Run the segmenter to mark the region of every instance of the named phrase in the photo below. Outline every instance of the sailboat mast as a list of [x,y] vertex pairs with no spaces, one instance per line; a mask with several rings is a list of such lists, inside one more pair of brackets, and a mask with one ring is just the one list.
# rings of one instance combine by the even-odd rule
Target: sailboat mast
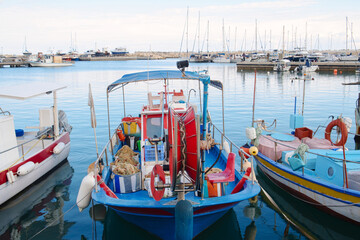
[[266,38],[266,31],[265,29],[264,43],[264,53],[266,50],[267,41]]
[[230,27],[229,25],[228,36],[228,37],[226,41],[227,43],[227,49],[229,54],[230,50]]
[[285,54],[285,26],[283,26],[283,48],[282,46],[283,51],[282,58],[284,58]]
[[77,36],[75,31],[75,38],[74,49],[75,47],[74,51],[77,51]]
[[305,32],[305,50],[307,50],[307,23],[306,21]]
[[222,29],[223,35],[222,33],[223,37],[223,52],[225,52],[225,36],[224,23],[224,18],[223,20],[223,24]]
[[346,54],[348,50],[348,17],[346,17]]
[[186,57],[189,58],[188,49],[188,31],[189,25],[188,27],[189,13],[189,7],[187,7],[187,13],[186,28],[186,54],[187,52]]
[[351,21],[350,29],[351,33],[351,37],[350,41],[351,45],[350,43],[350,49],[352,52],[353,44],[353,24]]
[[73,50],[73,45],[72,32],[71,33],[71,39],[70,48],[70,52],[74,51]]
[[292,38],[292,43],[291,41],[292,45],[291,43],[291,49],[294,50],[294,29],[293,24],[291,29],[293,30],[291,30]]
[[237,27],[235,27],[235,36],[234,49],[235,53],[236,52],[236,48],[237,34]]
[[208,19],[207,26],[207,53],[209,53],[209,21]]
[[255,19],[255,52],[257,52],[257,19]]
[[198,19],[198,53],[200,53],[200,12],[199,10]]
[[246,30],[245,28],[244,39],[244,50],[246,53],[247,48],[246,47]]

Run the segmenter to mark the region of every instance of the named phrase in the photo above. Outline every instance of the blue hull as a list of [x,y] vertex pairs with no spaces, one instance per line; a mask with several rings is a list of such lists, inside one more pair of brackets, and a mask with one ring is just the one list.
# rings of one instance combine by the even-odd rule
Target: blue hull
[[[175,235],[175,197],[161,199],[160,201],[156,201],[148,196],[147,190],[142,190],[132,193],[120,194],[116,194],[119,199],[115,199],[107,196],[101,188],[98,193],[92,192],[92,198],[97,202],[106,205],[116,211],[124,219],[164,239],[174,239]],[[190,192],[185,195],[185,199],[191,201],[193,205],[193,238],[210,226],[220,218],[228,211],[240,202],[256,196],[260,192],[260,188],[258,184],[252,184],[251,181],[246,181],[243,188],[240,192],[233,194],[229,194],[243,176],[237,171],[235,171],[236,178],[234,182],[228,183],[225,191],[227,195],[219,197],[206,198],[202,201],[200,197],[195,196],[194,192]],[[106,167],[103,171],[103,176],[109,187],[112,188],[112,182],[110,178],[111,174]],[[218,156],[219,150],[216,146],[206,155],[207,159],[212,160]],[[219,161],[215,167],[224,168],[226,164],[226,156],[222,153]],[[214,161],[210,161],[204,165],[210,165]],[[173,205],[168,203],[173,201]],[[236,169],[240,169],[237,165]]]
[[[163,239],[175,239],[175,220],[174,216],[167,216],[163,217],[146,215],[137,215],[124,212],[113,208],[116,212],[116,213],[127,221],[140,227],[149,232],[154,234]],[[193,223],[193,237],[197,236],[200,233],[206,229],[214,223],[219,219],[229,210],[233,207],[233,205],[220,210],[222,211],[213,212],[209,214],[203,214],[194,216]]]

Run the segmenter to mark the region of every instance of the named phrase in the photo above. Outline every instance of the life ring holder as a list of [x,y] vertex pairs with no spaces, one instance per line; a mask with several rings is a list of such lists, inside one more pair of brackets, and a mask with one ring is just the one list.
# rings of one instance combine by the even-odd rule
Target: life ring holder
[[[346,126],[344,122],[340,119],[336,119],[329,123],[325,131],[325,139],[329,140],[333,145],[338,146],[342,146],[346,143],[348,135],[348,131]],[[334,144],[331,140],[331,133],[332,129],[336,126],[340,129],[341,134],[341,138],[339,142],[335,143]]]
[[158,164],[156,164],[153,168],[153,169],[151,173],[151,178],[150,182],[151,192],[153,197],[156,201],[160,201],[162,198],[164,194],[165,188],[164,188],[161,190],[157,190],[155,186],[155,177],[158,176],[159,176],[159,180],[163,182],[164,185],[166,181],[165,176],[165,174],[162,167]]

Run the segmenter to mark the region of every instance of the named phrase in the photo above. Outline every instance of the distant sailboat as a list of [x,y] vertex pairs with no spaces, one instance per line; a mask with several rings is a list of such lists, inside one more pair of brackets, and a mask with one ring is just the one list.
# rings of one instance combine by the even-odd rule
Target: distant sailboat
[[23,55],[26,56],[30,56],[33,54],[31,52],[27,50],[26,37],[25,35],[24,48]]
[[223,52],[221,53],[219,53],[215,56],[214,57],[212,61],[216,63],[230,63],[230,58],[226,56],[225,51],[225,37],[224,22],[224,18],[223,20],[223,24],[222,28],[223,36]]

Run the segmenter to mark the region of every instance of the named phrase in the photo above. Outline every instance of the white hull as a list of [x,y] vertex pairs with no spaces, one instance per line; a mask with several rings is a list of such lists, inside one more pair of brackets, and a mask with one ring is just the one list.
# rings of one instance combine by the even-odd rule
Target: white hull
[[278,68],[277,66],[274,66],[273,70],[279,72],[288,72],[290,70],[291,66],[282,67]]
[[60,67],[71,66],[74,64],[72,63],[46,63],[34,62],[30,62],[31,67]]
[[[286,186],[286,187],[291,189],[292,191],[307,197],[317,204],[321,205],[321,207],[327,208],[326,212],[330,211],[352,220],[360,224],[360,207],[352,204],[353,203],[345,203],[333,197],[326,195],[326,193],[322,193],[312,190],[294,182],[289,180],[286,178],[279,175],[260,163],[258,161],[258,165],[263,172],[274,181],[277,185],[281,184]],[[287,191],[289,189],[284,189]]]
[[53,154],[49,157],[40,163],[35,165],[35,167],[32,171],[27,174],[22,176],[18,176],[15,182],[11,183],[7,182],[0,186],[0,205],[4,203],[22,191],[43,176],[60,163],[68,157],[70,149],[70,142],[65,145],[65,147],[60,154]]
[[212,61],[215,63],[230,63],[230,59],[224,58],[214,58]]
[[[37,220],[37,214],[45,208],[47,203],[55,200],[48,197],[52,194],[57,199],[61,199],[60,197],[65,189],[67,192],[68,185],[72,176],[73,170],[68,162],[64,160],[64,164],[60,166],[54,171],[49,174],[35,185],[30,187],[23,191],[21,195],[12,199],[5,204],[1,206],[0,211],[0,238],[5,236],[1,236],[5,232],[10,228],[15,232],[18,233],[27,226]],[[31,210],[33,214],[26,214]],[[38,207],[40,203],[43,208]],[[62,208],[60,208],[60,215],[62,212]]]
[[341,56],[339,57],[339,61],[355,61],[355,62],[359,60],[359,56],[352,55],[350,56]]
[[316,65],[314,65],[309,67],[305,66],[302,66],[301,71],[298,66],[295,70],[295,71],[304,72],[314,72],[318,70],[320,68]]

